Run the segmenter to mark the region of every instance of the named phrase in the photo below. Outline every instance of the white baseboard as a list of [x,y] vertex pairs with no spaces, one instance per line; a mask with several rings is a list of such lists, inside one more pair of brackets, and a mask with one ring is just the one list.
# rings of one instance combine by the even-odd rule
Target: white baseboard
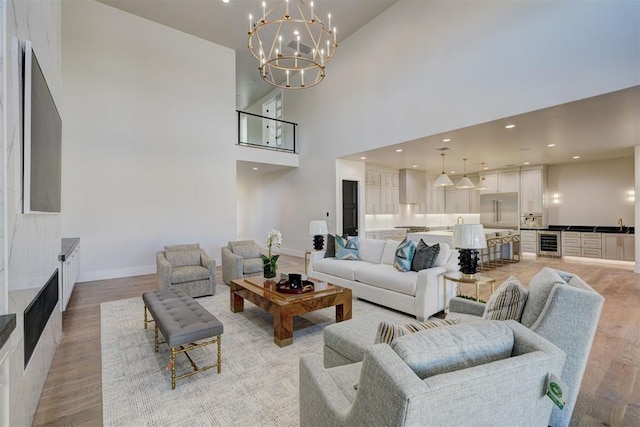
[[145,266],[129,268],[97,271],[81,272],[78,277],[77,282],[82,282],[102,280],[119,278],[151,274],[156,274],[156,265],[151,265],[149,266]]
[[282,247],[277,249],[277,253],[292,256],[303,258],[304,258],[305,252],[305,251],[296,250]]

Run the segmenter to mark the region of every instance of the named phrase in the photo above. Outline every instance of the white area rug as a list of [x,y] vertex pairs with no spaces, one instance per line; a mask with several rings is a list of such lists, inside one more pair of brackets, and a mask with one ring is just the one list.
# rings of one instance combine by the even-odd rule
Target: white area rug
[[[311,353],[322,355],[322,329],[335,321],[335,308],[331,307],[295,318],[293,344],[282,349],[273,343],[273,317],[246,300],[243,313],[232,313],[229,308],[229,286],[217,285],[216,295],[196,300],[223,323],[222,348],[222,374],[213,369],[178,381],[175,390],[171,390],[170,371],[165,369],[170,357],[168,346],[161,343],[158,354],[154,352],[154,332],[152,323],[146,331],[143,326],[143,303],[141,297],[105,303],[101,304],[103,425],[111,426],[294,426],[299,424],[299,357]],[[199,366],[208,366],[216,361],[216,345],[210,345],[189,353]],[[383,308],[358,300],[353,300],[353,318],[373,312],[389,312]],[[184,354],[176,357],[176,369],[178,375],[192,368]]]

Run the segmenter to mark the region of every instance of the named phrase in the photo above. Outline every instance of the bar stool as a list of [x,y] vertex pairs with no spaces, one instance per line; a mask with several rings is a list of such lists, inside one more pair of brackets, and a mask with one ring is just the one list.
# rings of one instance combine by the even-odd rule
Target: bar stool
[[487,239],[488,260],[487,265],[491,268],[495,268],[502,265],[501,257],[499,257],[502,247],[502,237],[492,237]]

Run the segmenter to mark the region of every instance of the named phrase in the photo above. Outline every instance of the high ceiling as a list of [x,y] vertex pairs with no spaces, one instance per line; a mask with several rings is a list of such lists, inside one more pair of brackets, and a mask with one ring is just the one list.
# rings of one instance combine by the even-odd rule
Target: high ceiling
[[[262,9],[260,0],[229,0],[228,4],[220,0],[97,0],[100,2],[130,13],[235,50],[236,54],[236,84],[237,98],[236,107],[242,110],[270,92],[274,88],[262,80],[258,72],[256,61],[247,49],[248,39],[247,31],[249,14],[258,15]],[[341,39],[347,37],[398,1],[395,0],[315,0],[315,13],[319,16],[323,16],[327,13],[332,13],[333,25],[337,27]],[[267,0],[267,4],[273,4],[274,0]]]
[[[467,173],[481,171],[483,162],[490,170],[508,167],[540,164],[558,164],[576,161],[589,161],[633,156],[633,146],[640,144],[640,86],[607,94],[452,131],[378,149],[346,156],[348,160],[362,161],[360,157],[366,157],[366,163],[396,169],[415,168],[438,174],[442,168],[441,152],[445,153],[445,172],[462,174],[464,165],[463,158],[467,158]],[[516,126],[506,129],[507,124]]]
[[[463,173],[463,158],[468,158],[467,171],[471,174],[482,169],[481,162],[491,169],[530,164],[553,164],[633,156],[633,147],[640,142],[640,86],[612,93],[449,132],[345,157],[350,160],[362,161],[360,157],[366,157],[366,163],[396,169],[414,167],[436,173],[441,170],[440,148],[447,148],[445,164],[448,173]],[[228,4],[219,0],[97,0],[105,4],[230,48],[236,50],[236,71],[237,109],[244,109],[274,89],[260,79],[255,60],[247,50],[247,37],[248,15],[261,13],[261,0],[229,0]],[[394,4],[398,0],[314,0],[317,15],[331,13],[342,40]],[[238,176],[274,171],[272,167],[261,167],[254,171],[255,163],[239,167]],[[506,124],[516,124],[513,129],[505,129]],[[276,0],[266,0],[268,4]]]

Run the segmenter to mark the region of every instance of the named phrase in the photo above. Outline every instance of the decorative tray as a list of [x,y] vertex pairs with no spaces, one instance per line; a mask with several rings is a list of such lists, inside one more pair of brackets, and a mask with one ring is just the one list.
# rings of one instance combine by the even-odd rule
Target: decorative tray
[[312,281],[306,280],[302,280],[302,289],[294,289],[290,288],[290,282],[285,280],[281,280],[280,282],[276,283],[276,288],[277,292],[291,294],[300,294],[312,292],[314,291],[314,285]]

